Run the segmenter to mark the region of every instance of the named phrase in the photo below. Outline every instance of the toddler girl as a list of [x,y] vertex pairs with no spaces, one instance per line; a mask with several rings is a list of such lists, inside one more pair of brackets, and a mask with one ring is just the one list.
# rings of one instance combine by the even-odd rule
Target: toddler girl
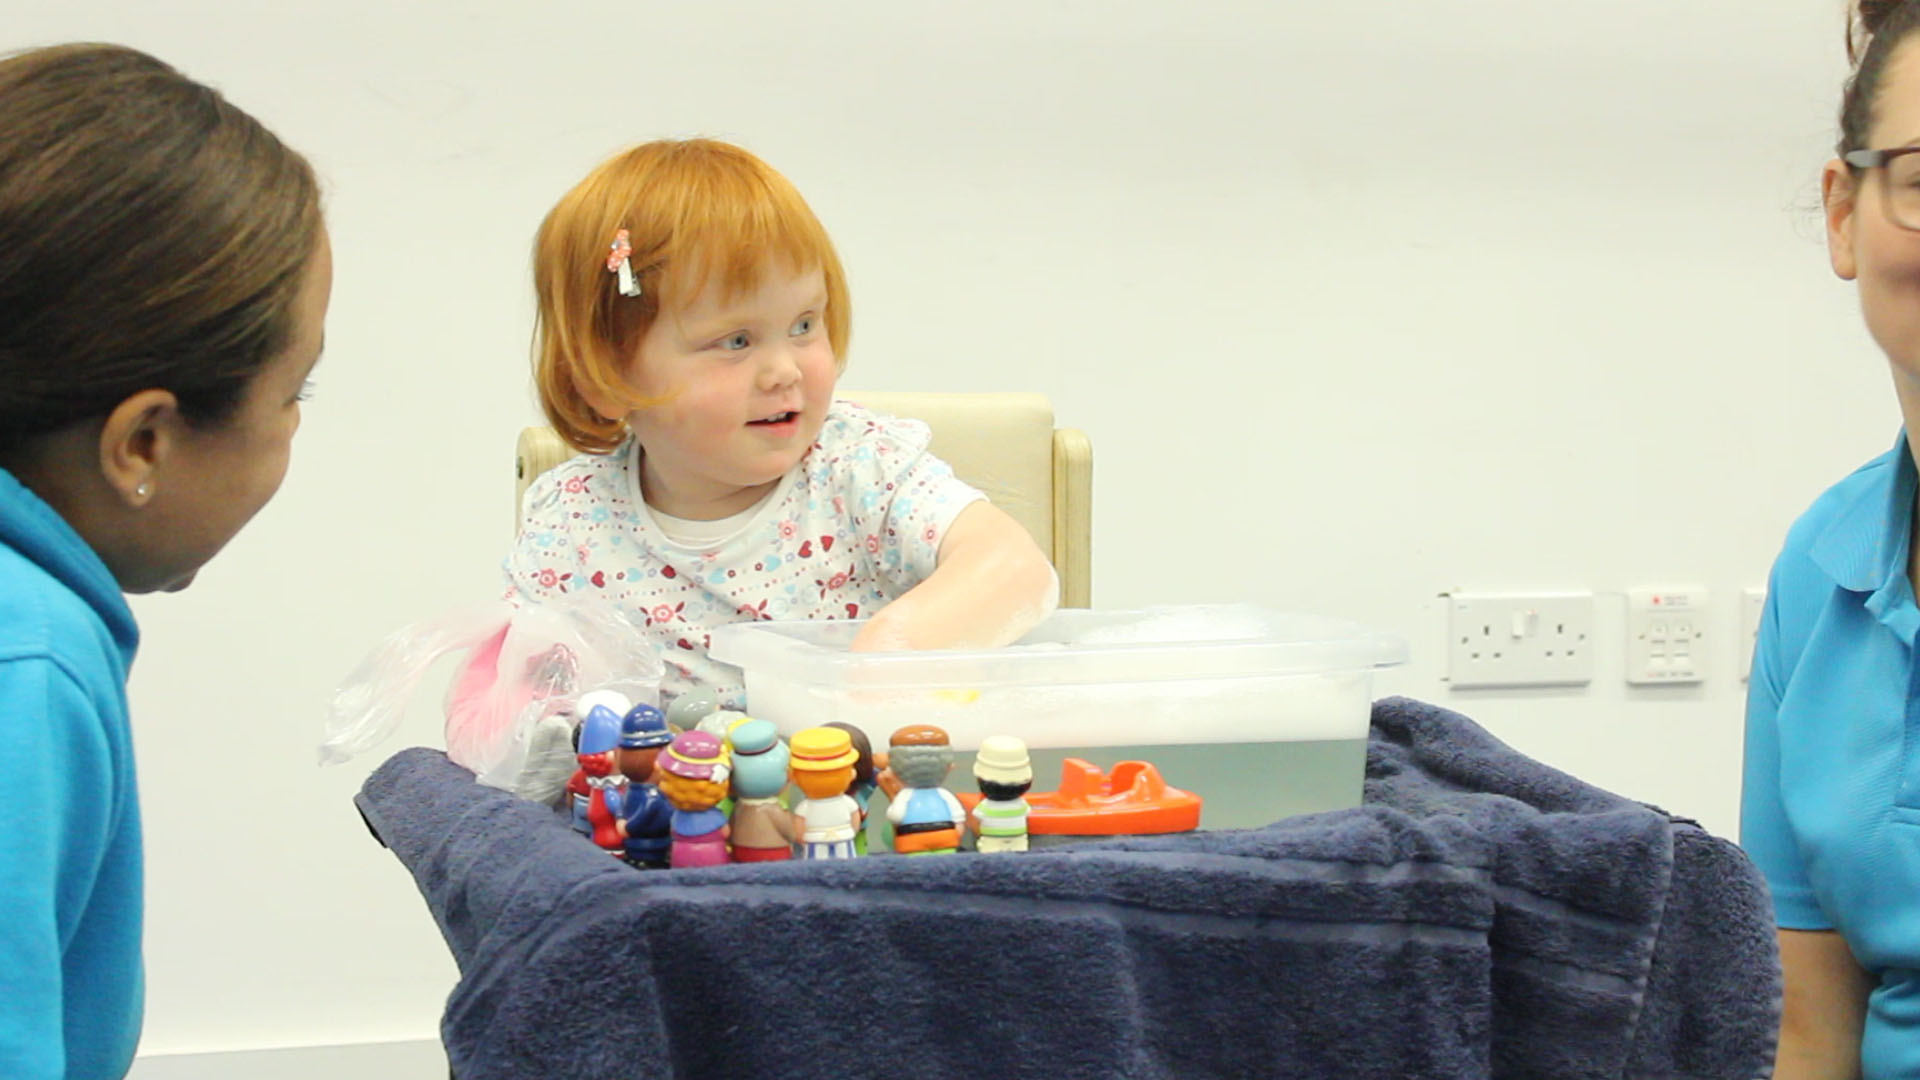
[[833,399],[852,322],[847,287],[833,244],[803,199],[785,178],[737,146],[698,139],[647,143],[603,163],[563,198],[539,228],[534,259],[539,315],[536,375],[542,406],[558,434],[583,453],[540,478],[527,492],[520,537],[505,566],[512,600],[534,602],[585,594],[614,605],[649,637],[666,663],[665,696],[706,688],[731,709],[745,706],[739,672],[706,657],[712,627],[745,620],[868,618],[855,649],[984,647],[1012,641],[1053,609],[1058,584],[1046,559],[1022,527],[927,451],[927,428]]

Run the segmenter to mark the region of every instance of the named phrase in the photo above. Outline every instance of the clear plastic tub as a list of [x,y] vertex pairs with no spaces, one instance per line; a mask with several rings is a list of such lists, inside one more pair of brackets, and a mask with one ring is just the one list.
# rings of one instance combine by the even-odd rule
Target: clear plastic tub
[[1356,806],[1359,802],[1375,670],[1406,662],[1405,641],[1352,623],[1242,604],[1111,611],[1062,609],[1013,646],[992,650],[853,654],[846,649],[861,623],[845,621],[763,622],[722,627],[713,633],[710,656],[743,669],[750,713],[775,722],[784,734],[832,721],[853,723],[881,750],[894,729],[927,722],[945,728],[958,752],[949,788],[972,792],[970,752],[989,734],[1019,735],[1032,750],[1036,792],[1058,787],[1064,758],[1079,757],[1108,770],[1122,759],[1151,761],[1168,784],[1204,796],[1203,828],[1258,826],[1291,814]]

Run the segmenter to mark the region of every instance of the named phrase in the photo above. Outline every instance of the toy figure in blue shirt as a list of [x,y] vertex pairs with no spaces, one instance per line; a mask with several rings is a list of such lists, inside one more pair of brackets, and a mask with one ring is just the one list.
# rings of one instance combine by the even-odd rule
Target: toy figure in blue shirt
[[618,804],[610,807],[620,822],[627,861],[638,867],[663,868],[669,864],[673,807],[653,782],[661,749],[670,744],[673,737],[664,714],[654,706],[644,703],[635,706],[622,720],[617,767],[628,781]]
[[892,799],[886,815],[893,828],[896,853],[918,855],[953,853],[959,849],[966,812],[956,797],[942,786],[951,770],[953,757],[948,734],[934,725],[918,724],[901,728],[891,735],[887,768],[880,781]]

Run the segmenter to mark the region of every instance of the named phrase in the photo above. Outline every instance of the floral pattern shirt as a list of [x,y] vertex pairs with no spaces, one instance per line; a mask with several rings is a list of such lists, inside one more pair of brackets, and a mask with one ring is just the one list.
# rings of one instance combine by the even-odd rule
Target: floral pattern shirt
[[812,448],[733,536],[710,548],[694,549],[674,543],[659,529],[640,496],[639,451],[631,439],[608,454],[576,456],[539,477],[526,491],[520,536],[505,563],[509,599],[521,603],[586,594],[603,598],[650,638],[665,664],[664,695],[668,700],[695,687],[709,688],[730,709],[745,706],[741,672],[706,656],[713,626],[756,620],[865,618],[932,574],[944,532],[963,509],[985,495],[956,478],[948,465],[927,451],[930,433],[924,424],[876,413],[836,400]]

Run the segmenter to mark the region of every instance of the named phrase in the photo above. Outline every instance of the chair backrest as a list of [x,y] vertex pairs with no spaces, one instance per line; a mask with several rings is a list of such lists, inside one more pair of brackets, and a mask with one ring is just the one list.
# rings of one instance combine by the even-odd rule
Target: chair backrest
[[[1085,434],[1076,429],[1055,429],[1050,401],[1043,395],[1019,393],[880,393],[842,391],[839,396],[877,411],[927,422],[932,434],[930,450],[951,465],[959,477],[980,490],[1023,525],[1049,555],[1062,581],[1062,606],[1085,607],[1090,605],[1091,449]],[[539,475],[573,455],[551,427],[528,427],[520,433],[516,455],[515,524],[518,529],[520,506],[527,486]]]

